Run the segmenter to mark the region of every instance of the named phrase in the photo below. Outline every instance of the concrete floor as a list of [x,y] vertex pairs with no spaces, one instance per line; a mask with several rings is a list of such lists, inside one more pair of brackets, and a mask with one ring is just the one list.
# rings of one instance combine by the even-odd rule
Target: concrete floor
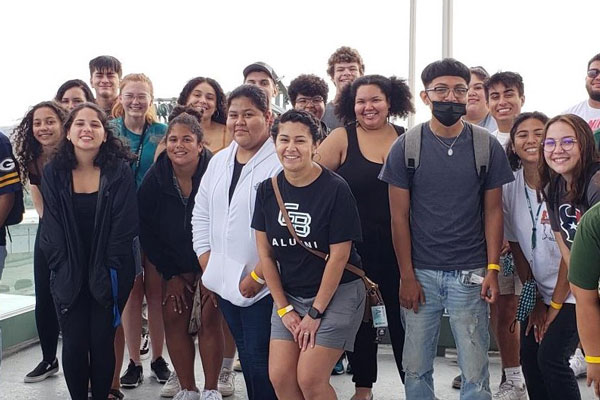
[[[0,400],[36,400],[69,399],[68,393],[62,372],[42,382],[34,384],[23,384],[23,377],[28,372],[39,362],[41,354],[40,348],[36,345],[22,350],[5,358],[0,368]],[[374,400],[392,400],[405,399],[404,392],[392,355],[391,346],[387,345],[381,345],[379,353],[379,378],[374,387]],[[446,357],[438,357],[435,361],[435,369],[436,395],[441,400],[459,399],[459,391],[450,387],[451,381],[459,372],[455,355],[452,351],[448,351]],[[146,379],[138,389],[124,390],[127,400],[158,400],[161,386],[154,379],[149,378],[150,360],[145,360],[143,363]],[[331,381],[340,400],[348,400],[352,396],[354,387],[350,375],[332,376]],[[498,388],[500,377],[500,361],[496,354],[490,354],[490,369],[492,392]],[[242,374],[236,376],[236,394],[226,399],[241,400],[246,398]],[[579,383],[583,400],[594,399],[592,390],[585,386],[585,378],[580,378]],[[199,379],[202,375],[199,358],[197,356],[196,367],[196,375]],[[199,381],[199,388],[203,383]]]

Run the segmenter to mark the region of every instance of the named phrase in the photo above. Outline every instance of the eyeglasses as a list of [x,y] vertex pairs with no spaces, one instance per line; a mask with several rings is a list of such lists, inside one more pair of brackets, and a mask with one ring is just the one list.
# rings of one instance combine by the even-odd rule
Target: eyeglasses
[[296,100],[296,104],[301,106],[305,106],[309,104],[310,103],[314,105],[315,104],[324,102],[324,101],[323,97],[319,96],[315,96],[311,98],[309,97],[298,97]]
[[572,150],[574,146],[577,141],[574,137],[564,137],[557,141],[555,139],[549,138],[545,139],[542,143],[543,150],[548,153],[553,152],[556,148],[558,142],[561,148],[566,151]]
[[587,77],[593,79],[597,77],[600,73],[600,69],[592,68],[587,71]]
[[447,97],[451,89],[456,99],[462,99],[466,97],[468,92],[468,88],[466,87],[460,86],[452,88],[447,87],[443,86],[442,86],[432,88],[424,90],[428,93],[432,92],[435,93],[437,97],[443,98]]
[[140,94],[136,95],[129,93],[127,93],[122,95],[123,100],[129,102],[133,101],[136,99],[141,102],[148,101],[150,97],[148,94]]

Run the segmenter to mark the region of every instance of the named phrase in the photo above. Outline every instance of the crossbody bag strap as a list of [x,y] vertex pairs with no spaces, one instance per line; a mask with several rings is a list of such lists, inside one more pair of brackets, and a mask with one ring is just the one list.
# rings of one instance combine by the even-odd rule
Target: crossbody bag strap
[[[305,249],[314,255],[326,261],[329,259],[329,254],[307,247],[302,240],[298,237],[296,232],[292,224],[287,211],[284,204],[278,184],[277,179],[277,174],[271,178],[272,184],[277,202],[281,213],[286,223],[288,230],[297,243]],[[362,278],[366,275],[363,270],[349,263],[345,264],[345,269],[346,269]]]

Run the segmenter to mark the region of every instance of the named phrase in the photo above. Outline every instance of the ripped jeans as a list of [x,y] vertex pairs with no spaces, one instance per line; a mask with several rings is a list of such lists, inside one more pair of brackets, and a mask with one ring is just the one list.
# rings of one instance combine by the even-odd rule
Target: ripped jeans
[[489,311],[487,303],[480,298],[481,284],[471,283],[466,279],[471,272],[481,276],[485,276],[485,267],[473,270],[455,271],[444,271],[415,269],[415,275],[423,290],[425,297],[425,304],[419,306],[417,314],[412,310],[401,308],[401,315],[406,334],[403,355],[403,369],[406,375],[405,382],[406,400],[434,400],[433,371],[433,364],[436,353],[442,315],[445,309],[449,312],[450,324],[458,352],[458,363],[461,370],[462,384],[460,400],[469,400],[492,399],[489,384],[488,360],[489,336],[488,326],[489,322]]

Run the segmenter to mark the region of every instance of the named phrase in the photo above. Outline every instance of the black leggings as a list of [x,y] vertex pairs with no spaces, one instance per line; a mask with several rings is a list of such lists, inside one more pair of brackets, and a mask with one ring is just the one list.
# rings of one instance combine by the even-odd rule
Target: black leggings
[[[367,261],[363,259],[367,276],[378,284],[386,307],[386,313],[388,321],[388,329],[397,368],[403,383],[404,381],[404,373],[402,369],[402,356],[404,344],[405,332],[400,320],[399,287],[399,271],[396,263],[391,264],[379,265],[377,269],[369,269]],[[352,379],[356,387],[372,388],[373,384],[377,379],[377,356],[376,329],[372,327],[372,322],[362,323],[357,334],[353,352],[347,352],[348,359],[352,367],[353,375]]]
[[36,301],[35,308],[35,316],[38,334],[42,350],[43,360],[51,364],[56,358],[59,331],[59,325],[53,299],[50,292],[50,273],[46,259],[39,246],[40,236],[40,228],[42,224],[42,220],[40,219],[34,245],[34,257],[33,261],[35,292],[35,297]]
[[105,400],[108,396],[112,381],[115,365],[113,315],[112,307],[106,308],[102,306],[90,295],[89,291],[86,287],[81,292],[74,304],[70,307],[68,312],[59,316],[60,325],[63,335],[62,361],[64,373],[70,395],[73,400],[88,400],[88,382],[91,382],[92,395],[94,400]]
[[565,303],[556,318],[550,325],[541,343],[535,343],[533,329],[530,330],[529,335],[525,336],[527,321],[521,324],[521,347],[520,352],[522,367],[530,400],[579,400],[581,397],[577,381],[569,365],[569,357],[573,352],[578,342],[575,309],[575,304]]

